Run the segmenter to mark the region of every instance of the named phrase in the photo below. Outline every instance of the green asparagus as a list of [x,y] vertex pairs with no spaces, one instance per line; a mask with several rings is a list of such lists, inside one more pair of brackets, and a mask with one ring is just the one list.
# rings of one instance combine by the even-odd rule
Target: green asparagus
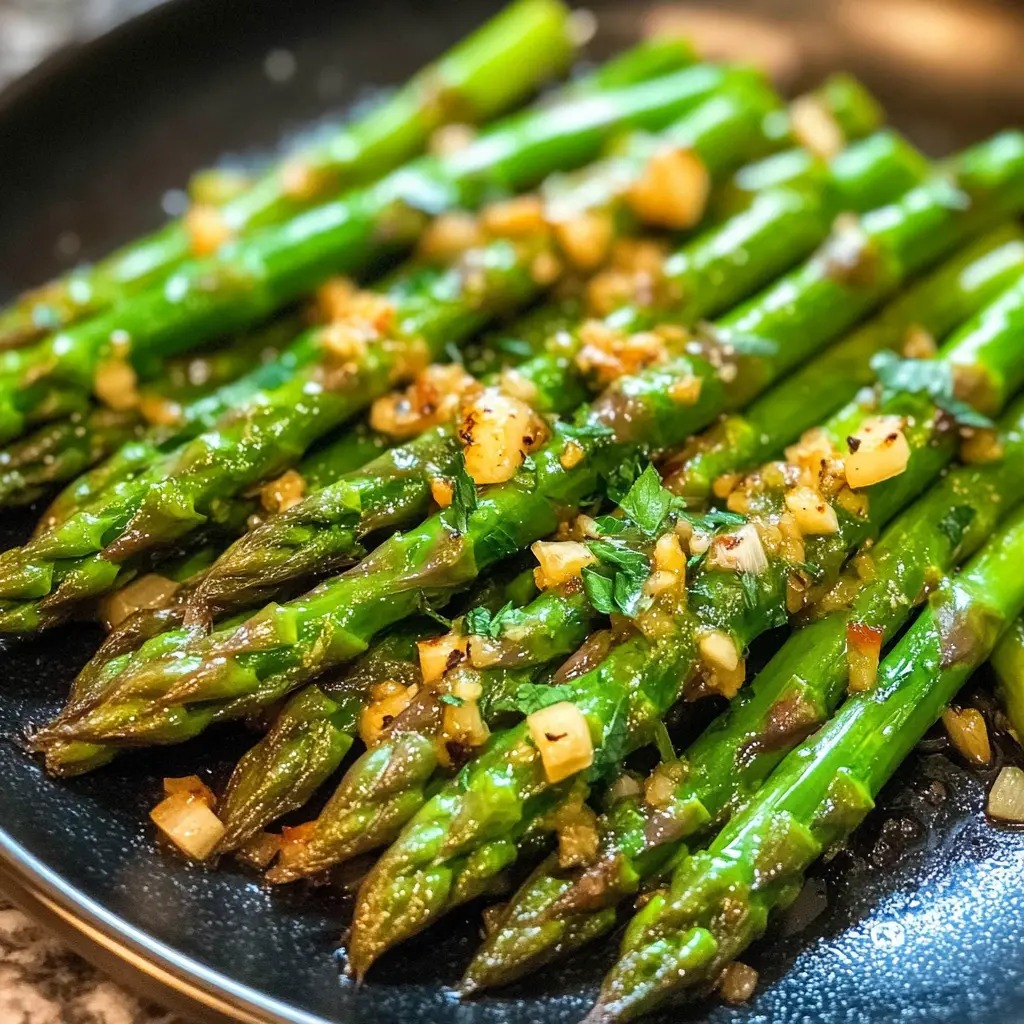
[[[482,755],[427,803],[373,868],[360,892],[350,946],[350,962],[359,977],[385,949],[422,929],[452,907],[485,891],[494,876],[515,861],[520,832],[564,796],[566,783],[551,783],[542,760],[528,742],[528,722],[494,737]],[[717,555],[686,590],[686,610],[641,625],[641,635],[618,646],[597,669],[573,682],[571,699],[595,738],[593,760],[598,769],[651,740],[656,724],[683,692],[690,675],[703,669],[707,686],[727,692],[737,686],[738,654],[759,634],[786,621],[794,563],[792,552],[768,558],[749,523],[728,537],[725,562]],[[949,416],[934,401],[945,401],[952,362],[965,361],[983,367],[994,405],[1024,380],[1024,369],[1015,356],[1024,334],[1024,286],[1023,282],[1005,294],[950,343],[949,362],[933,364],[945,376],[943,385],[914,379],[921,363],[901,375],[898,386],[867,410],[859,403],[830,420],[826,430],[831,452],[838,452],[848,437],[872,442],[872,433],[885,431],[886,443],[906,445],[907,463],[898,475],[874,484],[865,500],[829,506],[817,490],[798,486],[784,496],[785,474],[775,483],[769,473],[748,481],[744,511],[759,523],[776,522],[794,501],[827,514],[828,523],[808,523],[801,560],[815,566],[819,587],[834,579],[848,554],[871,536],[941,471],[953,454],[952,438],[943,427]],[[807,458],[814,467],[831,459],[817,450]],[[855,453],[851,452],[845,470],[852,485]],[[458,820],[457,839],[447,840],[448,825]],[[501,803],[490,794],[500,783]]]
[[1011,729],[1018,742],[1024,743],[1024,620],[1016,619],[994,651],[991,661],[998,684],[998,694]]
[[391,842],[427,798],[427,788],[439,766],[440,745],[479,744],[486,729],[470,737],[446,719],[447,701],[466,703],[459,693],[480,692],[472,701],[486,726],[493,726],[510,707],[521,686],[535,683],[581,645],[597,616],[579,586],[548,590],[521,610],[505,607],[481,623],[478,610],[451,638],[457,651],[468,636],[465,657],[419,693],[388,727],[385,734],[352,765],[299,848],[269,874],[270,881],[282,882],[317,873],[330,866]]
[[[172,424],[174,433],[180,434],[188,420],[194,423],[197,413],[210,414],[209,394],[278,356],[285,343],[294,338],[296,317],[285,317],[282,321],[206,353],[198,353],[168,361],[162,381],[144,390],[130,409],[90,408],[74,412],[68,419],[55,421],[0,451],[0,505],[26,504],[35,500],[52,485],[71,479],[132,441],[132,450],[141,451],[140,443],[146,416],[162,424]],[[172,434],[165,426],[155,426],[147,435],[155,440]],[[59,506],[44,519],[51,522],[62,513]]]
[[901,348],[909,336],[923,331],[926,343],[940,337],[984,305],[1019,274],[1024,263],[1024,237],[1016,226],[1006,225],[974,243],[896,299],[872,321],[857,330],[821,356],[807,363],[744,410],[730,415],[688,443],[666,461],[663,469],[669,489],[699,504],[711,498],[712,484],[721,476],[740,472],[765,461],[852,397],[858,388],[873,383],[870,361],[878,351]]
[[426,228],[430,215],[461,207],[475,207],[496,190],[514,191],[532,185],[555,170],[576,167],[594,158],[610,135],[629,127],[660,129],[704,99],[740,72],[716,66],[700,65],[652,82],[591,96],[512,119],[451,156],[424,158],[373,185],[220,249],[213,258],[183,263],[165,283],[148,287],[106,313],[68,329],[38,344],[0,354],[0,440],[18,435],[46,389],[54,382],[89,390],[104,361],[127,354],[139,375],[149,377],[166,356],[251,323],[313,288],[331,273],[349,273],[412,245]]
[[786,757],[748,806],[732,819],[706,852],[691,855],[674,870],[670,888],[654,896],[632,922],[624,937],[621,957],[606,979],[597,1005],[586,1020],[592,1023],[631,1019],[679,990],[713,986],[722,970],[765,930],[770,910],[788,905],[801,890],[805,870],[826,850],[838,848],[867,815],[881,789],[974,670],[988,657],[1000,634],[1024,608],[1024,578],[1018,569],[1024,553],[1024,514],[1018,509],[958,576],[948,578],[929,599],[926,609],[881,665],[874,688],[849,700],[832,721]]
[[866,646],[867,671],[873,655],[899,630],[932,581],[975,552],[995,528],[999,519],[1024,496],[1024,401],[1017,400],[1002,421],[1002,459],[995,463],[957,468],[896,519],[867,552],[871,572],[861,579],[866,563],[855,562],[820,604],[814,620],[794,633],[752,683],[670,769],[683,779],[673,791],[648,801],[626,795],[600,820],[601,842],[596,856],[575,870],[561,870],[554,856],[542,863],[511,901],[470,965],[460,987],[465,994],[509,982],[603,935],[617,922],[616,904],[652,881],[680,856],[684,838],[696,842],[712,834],[751,797],[785,755],[829,717],[842,697],[858,643]]
[[[422,527],[384,543],[370,558],[346,576],[318,588],[304,600],[285,606],[281,614],[290,616],[300,609],[302,643],[292,646],[295,656],[327,623],[352,645],[351,654],[340,645],[327,658],[341,660],[358,653],[377,630],[420,607],[423,600],[443,598],[467,578],[556,528],[555,501],[560,507],[588,498],[609,471],[591,457],[568,469],[560,461],[564,443],[595,450],[612,468],[624,462],[622,447],[596,443],[615,436],[610,427],[624,417],[639,430],[662,421],[668,436],[653,438],[652,448],[670,447],[674,429],[685,437],[695,416],[713,414],[710,410],[673,400],[667,390],[673,382],[690,377],[692,362],[685,359],[627,381],[585,415],[576,426],[556,428],[556,442],[548,446],[543,468],[545,488],[510,486],[491,489],[471,518],[472,548],[463,531],[455,534],[448,514],[427,521]],[[673,260],[675,277],[693,286],[687,312],[699,316],[728,305],[759,284],[758,267],[766,279],[790,263],[792,252],[782,241],[789,238],[797,251],[814,240],[823,220],[828,221],[819,199],[788,191],[767,196],[733,222],[688,246]],[[125,675],[124,692],[110,691],[108,698],[120,700],[135,687],[134,678],[163,680],[163,694],[203,662],[194,635],[187,634],[142,648]],[[828,293],[847,295],[853,306],[861,293],[831,279],[826,262],[818,258],[804,274]],[[306,652],[273,683],[268,695],[282,685],[287,689],[303,681],[292,674],[316,667]],[[862,154],[855,154],[854,164],[872,181],[885,163],[866,158],[876,147],[869,139]],[[816,322],[818,332],[832,332],[834,304],[822,303],[803,327]],[[233,684],[262,700],[258,669],[250,676],[248,667]],[[957,224],[963,215],[949,210],[949,195],[944,186],[937,189],[934,201]],[[787,313],[771,313],[776,303],[770,292],[764,319],[787,324]],[[924,191],[909,206],[927,213],[936,208],[920,201],[931,193]],[[231,634],[227,631],[215,633],[208,643],[214,649]],[[227,677],[235,675],[236,662],[224,659],[222,670]],[[350,621],[333,623],[340,609],[351,609]],[[625,394],[634,394],[635,406],[620,408]],[[179,658],[162,660],[177,644]],[[633,447],[630,433],[623,434],[627,452]],[[189,698],[184,688],[174,696],[177,702]],[[639,420],[639,411],[649,407],[650,419]],[[144,704],[133,697],[130,705],[137,712]],[[510,532],[508,524],[521,530],[521,539]],[[273,613],[262,629],[272,630]],[[162,720],[171,713],[164,710],[155,715]],[[719,394],[709,389],[712,406]],[[804,332],[792,331],[798,340],[807,336]],[[912,237],[914,232],[904,221],[903,228]],[[732,279],[737,292],[727,290]],[[845,179],[853,187],[856,176]],[[856,315],[852,308],[841,315]]]
[[[557,0],[518,0],[432,65],[422,70],[401,91],[362,118],[271,170],[220,209],[215,220],[231,236],[242,236],[258,228],[282,222],[344,190],[369,182],[420,153],[437,127],[454,122],[480,123],[514,106],[548,78],[566,71],[573,54],[568,10]],[[196,252],[197,240],[187,217],[129,245],[91,267],[81,269],[27,294],[0,315],[0,349],[15,347],[117,304],[146,286],[163,281]],[[612,80],[614,85],[628,84],[634,71],[643,71],[643,76],[673,69],[692,59],[686,47],[658,46],[634,55]]]

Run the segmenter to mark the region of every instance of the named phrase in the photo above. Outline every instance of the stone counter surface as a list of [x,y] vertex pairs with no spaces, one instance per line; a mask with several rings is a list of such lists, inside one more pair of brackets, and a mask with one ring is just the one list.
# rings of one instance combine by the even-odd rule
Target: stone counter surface
[[187,1024],[180,1019],[152,1006],[147,1006],[71,952],[47,929],[35,923],[0,897],[0,1023],[5,1024]]

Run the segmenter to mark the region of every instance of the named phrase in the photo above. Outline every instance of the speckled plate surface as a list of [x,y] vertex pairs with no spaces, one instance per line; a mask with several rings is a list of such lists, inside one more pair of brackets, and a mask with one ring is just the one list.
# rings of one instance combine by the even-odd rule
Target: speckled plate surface
[[[177,749],[124,759],[92,776],[62,784],[47,779],[19,743],[25,726],[49,717],[98,638],[94,630],[75,626],[0,653],[0,889],[58,926],[67,940],[121,979],[201,1020],[479,1024],[568,1024],[582,1016],[614,948],[608,943],[497,996],[462,1006],[446,991],[470,956],[479,926],[475,909],[455,917],[383,960],[358,994],[343,980],[336,948],[349,909],[343,893],[331,889],[267,891],[241,872],[197,870],[159,849],[145,818],[165,776],[191,773],[200,762],[220,781],[252,738],[226,731]],[[93,257],[162,220],[162,204],[193,168],[232,154],[247,157],[342,109],[367,88],[397,82],[498,6],[490,0],[288,0],[176,0],[88,47],[59,57],[0,97],[0,297],[41,280],[74,259]],[[704,1004],[666,1011],[660,1021],[883,1022],[895,1021],[1024,1022],[1024,834],[990,828],[981,813],[989,774],[970,773],[940,749],[911,757],[847,852],[817,870],[798,902],[749,956],[763,978],[753,1002],[740,1009]],[[705,11],[634,0],[593,4],[602,15],[597,54],[627,43],[651,20],[683,18],[714,53],[757,55],[792,89],[839,65],[859,73],[885,99],[895,122],[935,154],[1022,119],[1024,82],[1018,70],[1024,30],[1012,5],[942,6],[905,0],[723,4]],[[17,543],[28,529],[29,517],[3,515],[0,544]],[[980,677],[973,692],[984,706],[987,680]]]

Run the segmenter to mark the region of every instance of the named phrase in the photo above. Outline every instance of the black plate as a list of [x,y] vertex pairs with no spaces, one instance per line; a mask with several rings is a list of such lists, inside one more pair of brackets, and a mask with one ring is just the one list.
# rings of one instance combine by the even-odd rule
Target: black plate
[[[187,774],[203,763],[219,781],[252,737],[228,731],[176,750],[127,758],[91,777],[64,784],[48,780],[18,744],[25,725],[48,717],[97,638],[94,630],[76,626],[0,654],[0,888],[57,925],[69,942],[127,982],[196,1016],[247,1021],[486,1022],[571,1022],[581,1017],[613,949],[609,943],[498,997],[462,1007],[442,987],[456,980],[477,938],[476,912],[456,916],[382,962],[358,995],[342,980],[335,947],[346,922],[346,900],[330,890],[266,891],[242,872],[196,870],[158,848],[145,818],[165,775]],[[161,221],[161,197],[220,154],[252,154],[348,103],[366,86],[397,82],[498,6],[483,0],[376,0],[372,3],[177,0],[82,50],[59,57],[0,97],[0,296],[40,281],[74,257],[91,258]],[[1024,1021],[1024,835],[990,828],[981,814],[987,780],[938,753],[912,757],[848,852],[817,872],[798,904],[750,956],[764,980],[750,1007],[697,1006],[662,1014],[661,1020],[865,1021]],[[856,70],[886,100],[895,121],[936,154],[1022,118],[1021,24],[1008,6],[959,8],[893,0],[860,0],[856,3],[734,4],[687,16],[715,50],[756,51],[794,88],[836,65]],[[679,15],[666,5],[606,0],[597,53],[631,40],[646,19]],[[296,56],[296,74],[283,84],[264,74],[265,57],[277,47]],[[7,515],[0,526],[3,547],[20,540],[29,518]]]

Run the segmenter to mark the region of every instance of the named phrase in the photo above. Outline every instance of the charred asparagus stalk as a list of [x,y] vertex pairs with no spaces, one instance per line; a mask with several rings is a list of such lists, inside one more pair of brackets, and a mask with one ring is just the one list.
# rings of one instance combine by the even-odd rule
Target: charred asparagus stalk
[[1018,566],[1024,554],[1024,515],[1018,508],[960,574],[945,579],[915,623],[880,666],[875,686],[847,701],[836,717],[786,758],[744,810],[735,816],[706,851],[689,856],[674,870],[670,888],[654,896],[633,921],[624,938],[621,958],[606,978],[599,1002],[586,1020],[593,1022],[631,1019],[676,992],[712,986],[723,969],[765,931],[770,910],[790,904],[802,887],[804,872],[825,850],[839,846],[866,816],[885,783],[977,667],[989,656],[999,636],[1024,607],[1024,580]]
[[678,760],[659,768],[649,785],[649,797],[625,796],[599,820],[600,845],[591,862],[566,870],[552,856],[542,863],[510,902],[468,969],[461,989],[467,993],[510,982],[606,933],[617,921],[616,904],[651,883],[682,854],[684,840],[697,844],[714,833],[749,799],[784,756],[832,715],[849,680],[851,688],[869,686],[881,647],[898,632],[934,577],[950,572],[959,561],[973,554],[995,528],[1000,518],[1024,497],[1024,402],[1016,401],[1001,423],[1001,458],[997,462],[957,467],[891,524],[878,541],[849,566],[832,591],[809,610],[811,621],[795,632],[756,679]]
[[[947,415],[934,401],[946,402],[952,362],[964,360],[983,367],[985,387],[978,394],[994,406],[1024,379],[1024,368],[1015,357],[1024,331],[1024,286],[1018,285],[990,308],[930,371],[945,378],[941,387],[905,372],[888,380],[900,387],[867,409],[859,404],[839,414],[821,435],[796,456],[804,462],[803,476],[774,472],[772,465],[742,484],[731,507],[753,519],[722,542],[710,542],[708,568],[687,586],[685,610],[667,615],[656,608],[638,624],[642,634],[616,648],[601,666],[574,682],[568,706],[594,737],[591,763],[602,769],[652,738],[655,725],[679,697],[693,672],[703,669],[705,686],[730,693],[742,682],[740,653],[760,633],[784,622],[814,590],[802,590],[797,562],[813,563],[821,585],[835,579],[847,555],[870,537],[939,473],[955,449],[943,428]],[[465,899],[486,891],[492,877],[516,859],[517,842],[535,819],[562,796],[566,785],[526,740],[536,734],[529,721],[494,737],[484,752],[422,809],[378,862],[360,890],[350,948],[351,963],[358,976],[389,946],[416,932]],[[872,450],[849,452],[843,474],[814,481],[822,462],[836,469],[847,437],[869,448],[883,432],[888,449],[898,445],[906,457],[902,468],[879,479]],[[782,541],[771,558],[759,540],[756,526],[784,522],[788,510],[800,537],[798,552]],[[503,796],[501,816],[468,811],[500,776]],[[445,842],[445,823],[459,820],[458,844]],[[866,456],[869,473],[858,472]],[[871,485],[867,495],[851,490]]]
[[[551,500],[561,506],[587,498],[630,451],[643,450],[643,434],[633,443],[634,432],[646,430],[649,422],[663,423],[668,439],[653,435],[646,441],[652,448],[669,447],[673,430],[685,437],[696,415],[710,414],[700,403],[691,406],[692,391],[676,402],[666,388],[692,377],[693,360],[685,359],[636,378],[625,378],[637,404],[616,414],[624,384],[612,389],[607,400],[593,409],[572,428],[556,428],[556,441],[544,448],[543,490],[515,485],[491,489],[469,519],[473,544],[470,548],[464,526],[459,526],[456,545],[444,562],[462,550],[466,551],[443,572],[424,577],[421,570],[452,546],[447,540],[467,512],[465,505],[381,546],[361,568],[320,588],[297,604],[304,622],[315,623],[322,610],[348,608],[353,613],[342,634],[352,638],[354,655],[376,630],[408,614],[424,600],[441,599],[469,573],[470,578],[505,555],[552,531],[558,523]],[[820,201],[806,202],[803,192],[771,196],[741,216],[740,221],[695,242],[674,261],[679,278],[695,285],[687,309],[699,311],[698,297],[727,304],[758,283],[755,268],[760,265],[768,277],[777,272],[779,258],[789,259],[778,238],[805,234],[781,229],[822,222]],[[845,309],[829,301],[814,304],[809,319],[799,317],[804,330],[793,329],[794,344],[814,345],[814,338],[833,333],[833,313],[854,317],[861,302],[871,303],[871,296],[832,278],[827,260],[818,259],[805,272],[812,295],[816,289],[847,298]],[[194,635],[177,637],[181,652],[189,651],[190,659],[154,662],[174,646],[168,639],[140,651],[125,679],[123,697],[136,685],[128,676],[165,677],[164,692],[201,663]],[[923,190],[908,207],[922,212],[900,222],[901,230],[892,229],[894,241],[905,231],[913,239],[919,215],[928,223],[936,208],[946,211],[949,222],[939,222],[942,235],[964,216],[951,211],[947,186],[940,186],[931,205],[923,202],[933,191]],[[774,312],[778,304],[770,292],[763,311],[765,325],[777,319],[785,325],[797,310]],[[616,415],[627,415],[630,429],[618,446],[612,445]],[[562,448],[568,444],[589,456],[567,466],[561,463]],[[734,265],[744,269],[734,276],[739,293],[729,293],[724,283]],[[736,245],[738,238],[749,238],[749,247],[740,251],[720,244],[724,236]],[[873,180],[879,165],[873,160],[857,161]],[[228,637],[225,632],[210,639],[211,648]],[[712,406],[721,399],[717,389],[710,390]],[[518,524],[523,536],[508,532]],[[390,595],[378,603],[376,593]],[[176,699],[188,699],[183,688]],[[651,418],[638,418],[644,408]],[[805,236],[795,244],[808,244]]]

